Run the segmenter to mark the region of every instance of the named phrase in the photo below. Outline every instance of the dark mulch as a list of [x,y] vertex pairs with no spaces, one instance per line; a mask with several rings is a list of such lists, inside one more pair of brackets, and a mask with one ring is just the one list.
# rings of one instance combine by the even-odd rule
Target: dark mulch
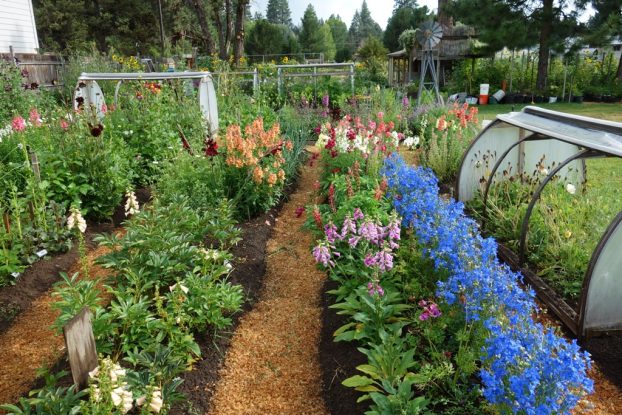
[[336,310],[327,308],[334,303],[334,297],[326,292],[338,288],[338,283],[327,279],[324,285],[322,299],[322,330],[320,344],[320,363],[322,368],[323,386],[323,395],[327,408],[332,415],[354,415],[363,414],[369,407],[367,402],[359,403],[355,402],[362,394],[351,388],[343,386],[341,382],[349,377],[361,373],[356,370],[356,366],[367,363],[365,356],[357,350],[357,344],[353,342],[333,342],[333,333],[340,327],[348,322],[348,317],[336,314]]
[[[195,334],[195,339],[201,348],[201,359],[195,363],[193,370],[182,375],[184,382],[179,389],[187,398],[183,403],[175,405],[171,410],[170,415],[197,414],[207,413],[219,378],[219,372],[224,362],[227,350],[240,319],[243,315],[251,309],[256,302],[263,286],[266,267],[265,259],[267,243],[271,236],[275,221],[286,198],[283,198],[280,204],[264,214],[240,225],[242,232],[242,241],[231,250],[234,258],[234,268],[228,279],[231,283],[241,285],[245,295],[245,300],[240,311],[232,316],[233,324],[224,331],[217,332],[211,331]],[[293,183],[283,190],[287,196],[296,190],[297,183]]]
[[232,316],[233,324],[225,331],[216,332],[210,331],[196,334],[195,338],[201,349],[201,359],[195,365],[193,370],[183,375],[184,382],[179,390],[186,395],[187,399],[184,403],[174,406],[170,413],[174,415],[193,413],[206,413],[209,408],[214,389],[219,377],[219,371],[224,361],[225,356],[232,337],[241,317],[250,310],[257,300],[262,287],[266,268],[265,260],[267,243],[271,235],[275,217],[277,216],[278,207],[242,225],[242,241],[231,250],[234,257],[234,268],[229,278],[230,283],[241,285],[246,298],[241,311]]
[[[0,333],[4,332],[21,312],[29,308],[33,301],[48,291],[59,279],[59,273],[68,271],[78,258],[77,247],[75,246],[65,253],[50,255],[28,267],[17,280],[15,285],[0,287]],[[115,210],[110,222],[106,223],[88,223],[86,235],[87,246],[89,249],[94,248],[96,244],[92,240],[95,235],[114,231],[125,220],[124,201]],[[150,200],[151,196],[149,189],[140,189],[135,192],[141,205]]]

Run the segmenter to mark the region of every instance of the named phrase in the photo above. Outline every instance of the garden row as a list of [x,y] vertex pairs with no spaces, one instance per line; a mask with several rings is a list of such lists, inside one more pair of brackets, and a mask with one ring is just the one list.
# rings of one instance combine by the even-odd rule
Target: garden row
[[[323,148],[324,173],[320,187],[327,197],[327,204],[309,208],[308,226],[318,235],[318,244],[312,249],[315,259],[339,285],[333,292],[336,312],[347,316],[349,321],[334,333],[335,341],[352,341],[368,361],[342,383],[361,392],[360,401],[370,400],[370,414],[409,413],[510,413],[539,414],[568,413],[581,398],[592,391],[592,382],[587,375],[591,359],[576,345],[533,319],[538,313],[533,292],[521,289],[521,277],[497,261],[495,240],[481,238],[477,224],[465,215],[462,204],[440,197],[438,180],[430,169],[409,167],[397,154],[392,129],[378,126],[390,125],[384,114],[379,114],[379,119],[364,125],[355,117],[334,125],[323,125],[318,142]],[[465,108],[454,108],[449,111],[438,109],[417,118],[422,136],[419,160],[450,176],[462,153],[458,147],[469,143],[468,131],[476,113]],[[431,163],[439,153],[437,166]]]
[[[252,98],[239,94],[221,98],[221,136],[208,137],[193,93],[187,94],[186,84],[137,82],[126,87],[117,107],[109,106],[101,121],[82,105],[75,113],[52,106],[45,111],[33,107],[26,116],[15,114],[0,143],[3,189],[11,189],[2,195],[6,221],[1,233],[7,274],[22,271],[31,253],[44,248],[52,253],[62,249],[50,244],[52,234],[66,247],[72,237],[79,242],[82,267],[79,274],[64,276],[55,289],[56,302],[52,305],[60,314],[54,326],[60,331],[65,323],[85,307],[91,311],[95,340],[100,359],[98,368],[90,374],[88,390],[55,386],[62,373],[51,375],[46,386],[21,399],[18,405],[2,406],[11,413],[67,414],[166,413],[182,396],[178,391],[180,376],[201,357],[194,333],[222,329],[231,324],[231,314],[239,310],[244,298],[242,289],[228,282],[232,259],[230,248],[240,239],[236,222],[270,209],[280,198],[285,184],[295,178],[311,124],[289,107],[277,113],[269,107],[253,104]],[[126,194],[124,234],[100,235],[95,240],[112,251],[97,262],[113,272],[104,282],[90,279],[83,234],[88,224],[82,215],[95,220],[107,220]],[[132,188],[149,186],[155,196],[149,206],[139,206]],[[35,154],[38,164],[31,163],[31,154]]]

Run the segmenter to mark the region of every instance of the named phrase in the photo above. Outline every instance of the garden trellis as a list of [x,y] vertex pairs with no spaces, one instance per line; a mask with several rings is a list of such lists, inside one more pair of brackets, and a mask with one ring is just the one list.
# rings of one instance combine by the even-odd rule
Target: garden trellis
[[[479,134],[464,154],[456,182],[456,198],[464,202],[473,199],[479,190],[483,192],[483,216],[485,221],[487,199],[492,181],[510,178],[509,171],[520,174],[534,172],[542,174],[543,178],[533,194],[522,221],[517,265],[523,266],[526,254],[526,243],[532,211],[545,186],[555,177],[582,186],[586,178],[585,159],[599,157],[622,157],[622,123],[612,122],[557,112],[529,106],[518,112],[501,114]],[[586,336],[599,332],[622,331],[622,257],[618,254],[622,243],[622,211],[612,221],[603,235],[591,257],[583,282],[578,313],[571,307],[540,278],[530,273],[526,273],[525,278],[536,290],[539,296],[577,336]]]
[[204,118],[208,123],[213,134],[218,128],[218,114],[217,103],[213,79],[211,73],[207,72],[155,72],[151,73],[82,73],[78,79],[78,83],[74,94],[74,108],[77,109],[79,104],[77,98],[84,98],[84,105],[93,107],[98,117],[103,117],[104,113],[105,97],[97,81],[117,81],[117,85],[115,89],[114,102],[117,103],[118,99],[118,95],[121,85],[126,81],[144,81],[185,79],[190,80],[199,79],[198,93],[199,103]]
[[[325,64],[306,64],[284,65],[276,65],[277,71],[278,92],[282,94],[284,78],[299,77],[312,77],[316,85],[317,77],[328,76],[336,76],[349,77],[350,81],[352,94],[354,94],[354,77],[355,75],[353,63],[329,63]],[[339,69],[343,67],[343,71]]]

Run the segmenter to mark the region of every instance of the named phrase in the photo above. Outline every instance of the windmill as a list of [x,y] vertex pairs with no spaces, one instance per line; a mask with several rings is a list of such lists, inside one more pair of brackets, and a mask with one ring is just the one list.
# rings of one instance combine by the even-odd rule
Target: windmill
[[[422,96],[424,90],[434,92],[437,103],[443,105],[443,100],[439,91],[439,85],[434,56],[434,53],[438,51],[437,47],[441,40],[443,33],[442,27],[438,22],[426,21],[418,29],[416,35],[418,43],[421,45],[422,53],[419,88],[418,93],[417,105],[420,105]],[[431,77],[431,81],[425,79],[429,71]]]

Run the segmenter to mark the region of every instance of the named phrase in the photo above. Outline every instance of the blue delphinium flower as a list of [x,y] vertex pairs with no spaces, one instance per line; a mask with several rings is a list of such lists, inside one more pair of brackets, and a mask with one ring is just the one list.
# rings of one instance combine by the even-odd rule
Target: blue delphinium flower
[[403,224],[412,228],[423,249],[423,254],[433,260],[436,268],[449,271],[449,277],[437,283],[437,295],[451,305],[459,302],[463,305],[467,321],[483,321],[487,336],[481,356],[482,366],[480,373],[483,395],[491,403],[498,405],[505,412],[540,415],[558,413],[568,414],[582,396],[593,391],[593,381],[586,376],[590,365],[589,354],[582,353],[575,341],[569,342],[556,334],[553,330],[533,321],[532,315],[537,311],[534,292],[520,287],[523,277],[498,262],[495,239],[481,237],[477,224],[465,215],[462,203],[443,200],[438,195],[438,181],[430,169],[409,167],[398,155],[386,159],[382,173],[387,177],[389,188],[388,194],[398,214],[403,218]]

